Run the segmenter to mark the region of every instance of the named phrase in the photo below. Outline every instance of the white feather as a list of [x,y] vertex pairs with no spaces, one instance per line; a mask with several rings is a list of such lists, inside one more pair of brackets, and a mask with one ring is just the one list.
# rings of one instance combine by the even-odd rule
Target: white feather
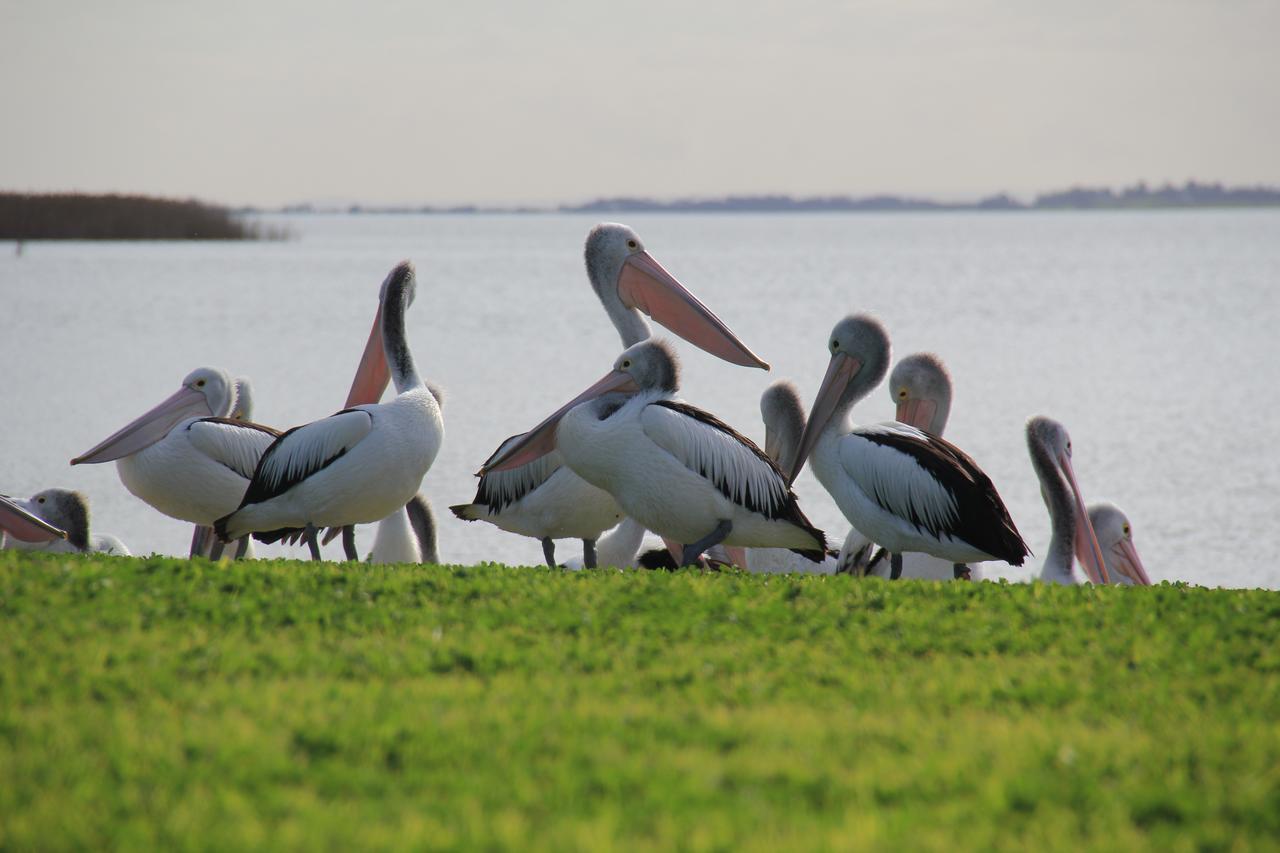
[[353,448],[371,432],[374,421],[369,413],[361,408],[341,413],[304,425],[281,437],[269,456],[264,459],[261,470],[255,479],[260,480],[270,492],[276,492],[283,483],[295,483],[318,471],[329,461]]
[[197,420],[189,424],[187,431],[191,445],[206,456],[247,479],[251,479],[263,453],[275,441],[276,436],[268,432],[251,427],[206,420]]

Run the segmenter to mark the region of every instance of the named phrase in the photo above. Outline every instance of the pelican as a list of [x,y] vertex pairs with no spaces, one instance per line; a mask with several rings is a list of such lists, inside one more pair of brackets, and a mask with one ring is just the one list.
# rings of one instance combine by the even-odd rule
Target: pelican
[[437,545],[434,514],[428,500],[422,494],[417,494],[406,504],[381,521],[377,527],[371,552],[367,560],[374,564],[403,563],[419,563],[438,564],[440,560]]
[[[1089,505],[1087,510],[1089,521],[1097,536],[1097,541],[1110,583],[1122,585],[1151,585],[1151,581],[1133,543],[1132,527],[1127,516],[1120,508],[1109,502],[1100,502]],[[1077,537],[1075,542],[1076,552],[1082,565],[1087,565],[1090,557],[1088,543]]]
[[51,488],[37,493],[25,502],[17,502],[22,509],[65,532],[65,538],[56,538],[41,542],[23,541],[15,537],[7,539],[4,547],[27,550],[38,550],[53,553],[99,553],[117,556],[131,556],[130,550],[116,537],[108,534],[91,535],[89,523],[90,517],[88,499],[80,492],[57,488]]
[[566,465],[586,481],[612,494],[627,515],[665,539],[684,544],[681,565],[693,565],[701,553],[716,545],[791,548],[818,563],[825,557],[825,536],[804,517],[781,471],[756,445],[707,412],[673,399],[678,389],[678,367],[667,343],[650,340],[631,346],[618,357],[612,371],[487,463],[481,473],[525,464],[558,447]]
[[[765,426],[764,450],[782,472],[789,470],[793,463],[805,425],[805,414],[798,391],[793,383],[781,379],[767,387],[760,400],[761,416]],[[747,550],[743,567],[754,573],[809,573],[832,574],[837,570],[837,559],[828,554],[819,564],[803,558],[790,550],[777,548],[753,548]]]
[[811,454],[814,473],[854,527],[889,551],[893,576],[901,576],[903,552],[923,552],[960,566],[978,560],[998,559],[1021,566],[1028,550],[990,480],[971,458],[947,441],[896,421],[851,429],[849,410],[884,378],[889,361],[889,337],[880,322],[869,315],[854,315],[837,322],[829,339],[830,361],[790,472],[792,482]]
[[[262,454],[280,433],[271,428],[228,418],[234,403],[234,387],[230,376],[222,369],[207,367],[190,372],[174,394],[70,463],[74,465],[115,461],[120,480],[131,493],[169,517],[206,526],[237,507]],[[200,552],[198,536],[193,537],[192,557]]]
[[54,541],[67,539],[66,531],[49,523],[39,516],[31,512],[20,502],[15,501],[7,496],[0,495],[0,545],[7,547],[12,543],[46,544]]
[[[626,348],[648,339],[652,333],[642,313],[695,345],[716,356],[737,365],[767,369],[769,365],[759,358],[714,314],[649,254],[639,236],[629,227],[615,223],[601,223],[588,232],[584,250],[586,270],[591,285]],[[618,523],[622,513],[613,497],[564,467],[561,454],[555,450],[522,467],[498,470],[494,463],[528,434],[510,436],[486,462],[473,503],[449,508],[459,519],[487,521],[506,531],[540,539],[547,565],[556,566],[554,539],[573,538],[583,541],[583,565],[591,569],[597,565],[596,542],[602,532]],[[628,529],[615,544],[621,546],[609,558],[621,557],[636,531]]]
[[[249,378],[241,376],[233,380],[234,395],[229,418],[235,421],[252,422],[253,404],[252,385]],[[213,529],[209,526],[195,525],[191,548],[191,556],[198,554],[216,561],[221,558],[224,545],[213,534]],[[250,558],[255,556],[250,537],[242,537],[239,541],[235,555],[236,559]]]
[[1041,486],[1041,494],[1050,515],[1052,530],[1050,542],[1040,575],[1041,581],[1068,585],[1076,583],[1073,571],[1074,547],[1081,552],[1081,566],[1093,583],[1108,583],[1108,577],[1096,534],[1087,512],[1072,466],[1072,444],[1065,427],[1054,419],[1036,415],[1027,421],[1026,438],[1030,457]]
[[357,376],[361,380],[386,367],[394,381],[398,396],[386,403],[361,405],[285,432],[264,452],[238,508],[216,520],[214,527],[223,542],[251,533],[261,542],[276,541],[302,528],[314,560],[320,559],[317,529],[378,521],[406,504],[416,494],[442,443],[444,430],[439,406],[417,373],[405,334],[405,313],[415,294],[414,268],[406,260],[393,269],[382,284],[379,328],[384,351],[380,354],[368,350]]
[[[952,383],[950,375],[941,359],[933,353],[915,353],[902,358],[891,372],[888,385],[889,394],[896,407],[896,420],[934,436],[942,438],[952,404]],[[959,566],[923,553],[910,553],[903,556],[902,578],[948,581],[955,579],[982,579],[980,566]],[[849,534],[841,553],[842,569],[853,573],[892,578],[890,562],[882,549],[871,558],[866,539],[854,528]],[[859,555],[870,557],[859,565]]]

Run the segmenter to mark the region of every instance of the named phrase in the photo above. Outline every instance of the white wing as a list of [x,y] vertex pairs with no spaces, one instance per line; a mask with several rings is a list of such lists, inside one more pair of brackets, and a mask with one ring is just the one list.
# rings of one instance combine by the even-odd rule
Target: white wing
[[935,473],[925,466],[935,461],[936,448],[928,435],[908,425],[886,423],[857,428],[839,441],[839,459],[846,473],[863,492],[888,512],[934,534],[951,526],[957,517],[957,507],[952,492],[941,483]]
[[709,480],[729,499],[751,511],[761,511],[770,519],[787,515],[789,491],[782,474],[757,446],[708,413],[683,403],[661,401],[645,407],[640,418],[642,429],[647,436],[688,468]]
[[211,459],[225,466],[246,479],[252,479],[259,461],[264,453],[279,436],[276,432],[243,422],[218,419],[201,419],[190,424],[187,430],[192,446]]
[[272,444],[263,455],[243,500],[242,506],[267,500],[281,494],[338,459],[365,438],[372,430],[372,416],[364,410],[352,409],[287,431]]

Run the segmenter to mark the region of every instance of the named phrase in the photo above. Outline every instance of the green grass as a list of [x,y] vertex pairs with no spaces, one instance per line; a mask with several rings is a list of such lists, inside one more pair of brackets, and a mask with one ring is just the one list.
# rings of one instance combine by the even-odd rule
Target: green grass
[[1280,846],[1280,593],[1162,586],[1146,589],[911,583],[697,573],[569,573],[499,567],[362,567],[280,561],[217,565],[183,560],[39,557],[0,551],[0,849],[58,848],[435,847],[772,849],[803,848],[1237,850]]

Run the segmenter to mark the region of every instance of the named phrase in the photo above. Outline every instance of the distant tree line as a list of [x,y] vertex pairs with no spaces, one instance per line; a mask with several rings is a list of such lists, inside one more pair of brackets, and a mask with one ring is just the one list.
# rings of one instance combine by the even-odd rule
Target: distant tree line
[[241,219],[225,208],[192,200],[177,200],[135,195],[95,195],[75,193],[38,194],[0,193],[0,239],[13,240],[75,239],[80,240],[222,240],[277,239],[286,235],[277,229],[267,229]]

